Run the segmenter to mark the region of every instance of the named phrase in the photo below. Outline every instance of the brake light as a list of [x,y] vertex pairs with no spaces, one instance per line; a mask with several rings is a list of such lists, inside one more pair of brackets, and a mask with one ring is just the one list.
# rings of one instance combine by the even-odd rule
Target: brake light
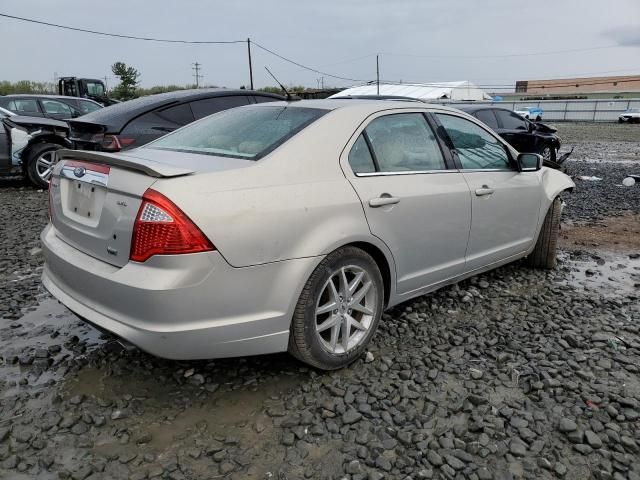
[[211,251],[216,248],[197,226],[172,202],[166,197],[155,190],[147,189],[137,215],[133,230],[130,260],[143,262],[154,255],[167,255],[193,253]]
[[91,142],[99,144],[103,151],[114,152],[120,151],[123,148],[127,147],[131,145],[135,142],[134,138],[120,136],[116,135],[106,134],[96,134],[91,138]]

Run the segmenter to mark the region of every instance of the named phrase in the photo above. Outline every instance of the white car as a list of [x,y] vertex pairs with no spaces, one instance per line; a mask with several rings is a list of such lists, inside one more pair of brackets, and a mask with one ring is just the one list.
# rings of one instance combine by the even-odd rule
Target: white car
[[537,122],[542,120],[543,109],[536,107],[523,107],[519,106],[513,111],[517,114],[525,118],[525,119]]
[[534,267],[554,267],[561,208],[560,193],[575,186],[568,176],[543,166],[538,154],[518,153],[486,125],[459,110],[421,103],[356,100],[310,100],[254,104],[227,110],[202,119],[142,147],[119,153],[64,150],[52,175],[49,189],[51,221],[42,234],[46,260],[43,276],[44,287],[79,316],[159,356],[175,359],[226,357],[287,351],[315,367],[334,370],[360,358],[375,331],[384,309],[449,284],[527,256]]
[[619,115],[618,120],[619,123],[640,123],[640,108],[632,108]]

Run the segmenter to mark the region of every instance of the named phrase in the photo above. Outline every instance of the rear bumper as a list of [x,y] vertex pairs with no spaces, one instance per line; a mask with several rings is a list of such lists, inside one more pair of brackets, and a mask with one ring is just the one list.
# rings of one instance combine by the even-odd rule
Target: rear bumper
[[144,263],[131,262],[122,268],[115,267],[83,253],[58,238],[53,227],[48,224],[41,236],[46,261],[42,278],[45,288],[77,315],[152,354],[169,359],[201,359],[252,355],[286,351],[288,343],[290,320],[302,287],[321,258],[317,257],[278,262],[251,267],[232,268],[218,252],[153,257]]

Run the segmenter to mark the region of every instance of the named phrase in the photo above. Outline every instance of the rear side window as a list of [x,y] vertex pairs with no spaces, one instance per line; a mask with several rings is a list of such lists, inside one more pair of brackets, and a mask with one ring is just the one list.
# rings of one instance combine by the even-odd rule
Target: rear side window
[[266,155],[307,126],[325,114],[327,110],[311,108],[284,106],[259,106],[255,105],[224,111],[201,120],[163,137],[145,147],[174,151],[256,160]]
[[365,131],[369,138],[380,171],[386,172],[446,170],[445,162],[436,138],[434,134],[423,115],[419,113],[407,113],[405,114],[394,114],[376,118],[366,127]]
[[348,158],[349,163],[354,173],[366,173],[375,172],[375,166],[369,149],[363,134],[361,134],[351,149]]
[[179,125],[185,125],[194,121],[194,116],[189,105],[190,104],[181,104],[156,112],[157,116],[172,123]]
[[279,101],[279,99],[271,97],[265,96],[255,95],[257,96],[253,96],[254,99],[256,103],[261,103],[270,102]]
[[42,105],[46,113],[51,114],[62,114],[72,116],[72,111],[71,107],[59,101],[53,100],[41,100]]
[[206,99],[191,102],[191,108],[196,119],[200,119],[215,113],[225,110],[240,106],[247,105],[249,102],[247,96],[223,96]]
[[473,114],[477,119],[481,121],[494,130],[498,128],[498,124],[495,116],[493,110],[488,109],[484,110],[478,110]]

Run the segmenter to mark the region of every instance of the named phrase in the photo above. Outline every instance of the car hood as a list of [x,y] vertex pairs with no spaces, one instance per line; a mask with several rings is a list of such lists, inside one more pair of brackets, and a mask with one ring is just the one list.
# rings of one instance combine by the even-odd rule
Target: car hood
[[555,133],[557,132],[557,128],[544,123],[536,122],[535,124],[538,131],[546,133]]
[[39,126],[50,127],[54,127],[60,129],[69,130],[69,125],[64,121],[39,117],[15,115],[10,117],[5,118],[4,121],[17,125],[27,127],[35,127]]

